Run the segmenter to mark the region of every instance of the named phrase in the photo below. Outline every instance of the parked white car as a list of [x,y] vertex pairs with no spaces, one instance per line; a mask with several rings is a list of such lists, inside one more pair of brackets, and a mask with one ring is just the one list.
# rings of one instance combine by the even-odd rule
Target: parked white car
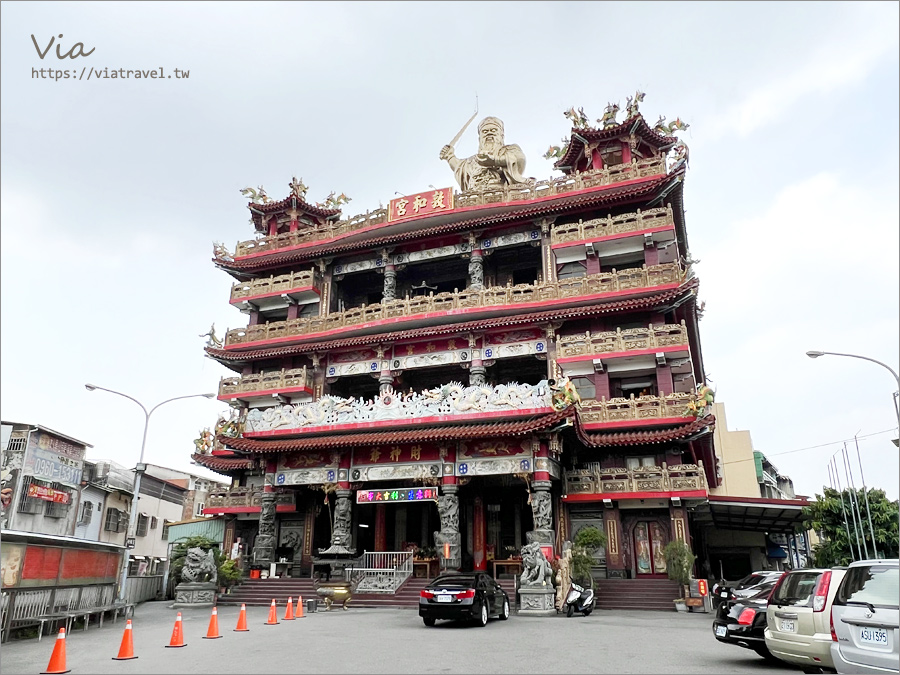
[[846,572],[846,568],[827,569],[800,569],[785,573],[773,590],[767,609],[766,628],[764,632],[766,646],[771,654],[784,661],[798,666],[805,672],[820,672],[824,669],[833,670],[833,664],[831,654],[830,609],[839,586]]
[[858,561],[851,564],[835,596],[831,611],[832,659],[838,673],[877,673],[882,675],[900,672],[900,561],[895,559]]

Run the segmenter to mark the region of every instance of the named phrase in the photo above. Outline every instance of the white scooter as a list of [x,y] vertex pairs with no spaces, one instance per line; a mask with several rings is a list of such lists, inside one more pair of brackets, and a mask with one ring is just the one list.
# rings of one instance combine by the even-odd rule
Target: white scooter
[[595,597],[593,589],[586,589],[577,584],[572,581],[565,603],[567,617],[572,617],[575,612],[579,612],[588,617],[595,607]]

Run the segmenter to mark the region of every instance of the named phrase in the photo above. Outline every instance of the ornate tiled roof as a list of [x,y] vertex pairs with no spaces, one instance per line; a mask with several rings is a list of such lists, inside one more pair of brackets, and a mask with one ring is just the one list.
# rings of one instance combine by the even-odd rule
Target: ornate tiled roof
[[233,449],[250,453],[263,453],[376,445],[394,443],[431,442],[459,440],[473,438],[489,438],[519,436],[547,429],[561,422],[567,417],[572,415],[571,408],[519,421],[447,426],[418,429],[340,434],[329,432],[324,436],[274,440],[270,441],[241,438],[217,437],[220,442]]
[[[290,196],[282,200],[269,202],[264,204],[251,202],[247,205],[254,210],[266,214],[276,213],[286,209],[294,207],[293,196]],[[331,209],[327,209],[312,205],[300,198],[296,198],[296,208],[308,213],[326,218],[328,218],[340,215],[341,211],[339,208]]]
[[232,457],[227,457],[196,454],[192,454],[192,459],[195,463],[213,470],[222,471],[230,471],[250,469],[254,468],[255,464],[255,460],[236,456]]
[[629,118],[617,125],[604,129],[572,129],[572,139],[565,155],[554,164],[554,168],[572,167],[582,152],[586,141],[590,143],[614,138],[623,134],[629,134],[633,133],[658,149],[673,145],[678,141],[677,137],[663,136],[654,131],[646,122],[642,115],[639,113],[634,117]]
[[586,306],[496,317],[474,321],[375,334],[289,346],[236,352],[221,348],[207,347],[206,351],[209,356],[227,365],[231,362],[243,362],[266,358],[303,354],[326,350],[370,344],[377,342],[386,342],[444,335],[473,330],[480,330],[596,315],[612,312],[637,311],[655,307],[688,297],[700,283],[695,276],[676,288],[637,298],[618,300]]
[[[313,246],[255,257],[229,261],[213,258],[214,263],[226,271],[245,272],[257,272],[320,257],[346,254],[356,249],[369,249],[392,245],[411,239],[420,239],[458,232],[477,227],[487,227],[504,224],[513,221],[549,215],[575,207],[594,207],[616,203],[626,203],[650,196],[675,178],[673,174],[607,189],[581,193],[577,195],[561,195],[551,200],[518,210],[508,210],[499,214],[485,215],[432,227],[397,233],[371,239],[358,240],[354,242],[321,247]],[[514,208],[516,204],[511,202],[510,207]]]
[[626,446],[662,443],[685,439],[699,433],[710,433],[715,426],[715,418],[712,414],[704,417],[694,419],[682,425],[665,429],[590,433],[584,430],[579,421],[576,419],[576,432],[580,440],[586,445],[592,447]]

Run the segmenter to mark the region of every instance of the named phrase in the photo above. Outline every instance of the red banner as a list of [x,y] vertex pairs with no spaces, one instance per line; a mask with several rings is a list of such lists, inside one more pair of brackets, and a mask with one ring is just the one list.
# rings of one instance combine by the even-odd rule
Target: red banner
[[389,222],[420,216],[436,214],[453,210],[453,191],[451,187],[436,189],[435,190],[397,198],[390,201],[388,218]]
[[53,502],[65,504],[69,503],[69,493],[33,484],[28,487],[27,496]]

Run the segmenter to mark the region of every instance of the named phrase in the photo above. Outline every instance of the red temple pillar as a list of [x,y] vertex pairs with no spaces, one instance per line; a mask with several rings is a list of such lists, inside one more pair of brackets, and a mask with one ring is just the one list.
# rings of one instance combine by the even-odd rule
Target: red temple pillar
[[535,453],[534,470],[533,481],[545,481],[549,482],[551,479],[549,471],[549,447],[548,440],[544,439],[539,441],[539,446]]
[[474,570],[483,571],[487,570],[485,548],[485,522],[484,505],[481,496],[474,498],[473,527],[473,544]]
[[351,464],[351,451],[347,450],[342,454],[339,462],[338,479],[338,484],[340,489],[350,489],[349,476],[349,472]]
[[382,503],[375,505],[375,536],[374,547],[376,552],[385,551],[386,549],[386,520],[385,505]]

